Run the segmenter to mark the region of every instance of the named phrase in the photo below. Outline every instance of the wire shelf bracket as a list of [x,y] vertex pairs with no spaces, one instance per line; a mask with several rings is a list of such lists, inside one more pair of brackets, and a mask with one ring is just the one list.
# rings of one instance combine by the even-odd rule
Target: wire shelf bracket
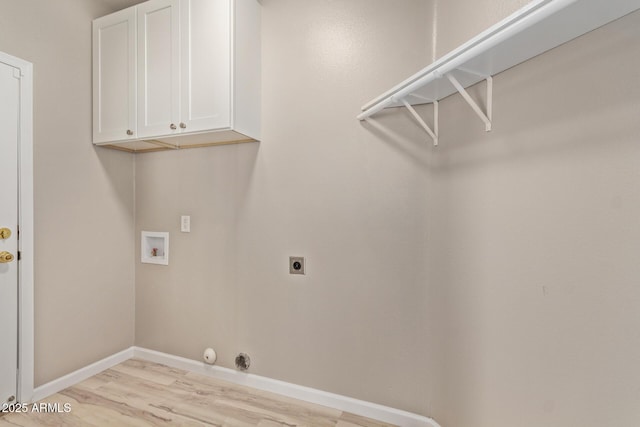
[[[445,75],[451,83],[478,116],[485,124],[485,131],[489,132],[492,128],[493,80],[492,76],[485,76],[486,82],[487,96],[486,103],[486,114],[472,98],[456,78],[450,73],[445,74]],[[466,69],[461,71],[469,72]]]
[[434,146],[438,146],[438,101],[432,101],[433,106],[434,118],[434,127],[435,128],[431,129],[413,107],[406,99],[402,99],[401,102],[407,109],[418,123],[426,132],[432,139]]

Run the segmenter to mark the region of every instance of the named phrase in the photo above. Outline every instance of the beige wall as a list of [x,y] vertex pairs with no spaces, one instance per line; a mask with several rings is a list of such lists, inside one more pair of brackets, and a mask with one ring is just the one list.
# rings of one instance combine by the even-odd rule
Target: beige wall
[[439,58],[516,11],[530,2],[532,0],[434,0],[434,15],[435,19],[433,27],[434,31],[431,38],[433,55],[433,59]]
[[[238,347],[255,357],[257,371],[271,377],[409,410],[425,413],[433,389],[428,377],[430,324],[426,321],[425,270],[427,194],[423,133],[403,114],[380,119],[386,126],[368,126],[354,119],[362,104],[422,67],[429,59],[430,3],[426,1],[330,1],[306,2],[277,0],[263,2],[263,139],[247,191],[242,195],[238,237]],[[290,254],[307,257],[308,277],[289,276],[287,268]]]
[[[237,174],[251,174],[252,164],[244,164],[255,155],[256,144],[241,147],[231,146],[144,154],[136,156],[136,345],[200,360],[205,348],[211,346],[218,350],[220,364],[233,368],[236,347],[237,282],[236,277],[236,236],[239,188]],[[140,263],[140,233],[142,231],[170,231],[169,266]],[[180,215],[191,215],[191,233],[180,233]]]
[[444,379],[432,405],[432,414],[444,427],[567,427],[631,426],[640,424],[640,333],[640,286],[640,226],[640,144],[640,79],[640,12],[616,22],[494,77],[494,131],[483,133],[483,125],[458,95],[441,102],[440,147],[429,150],[429,212],[429,284],[434,293],[433,309],[437,310],[439,341],[431,346],[442,357],[437,370]]
[[35,382],[37,386],[80,368],[132,345],[134,328],[133,273],[133,158],[128,154],[94,148],[91,143],[91,20],[109,11],[98,3],[82,0],[23,0],[0,2],[0,50],[34,63],[34,81],[35,245]]
[[[422,0],[396,2],[359,0],[331,1],[264,0],[263,5],[263,136],[262,143],[139,155],[136,159],[137,230],[171,231],[170,267],[137,264],[136,344],[199,360],[208,344],[217,348],[222,366],[233,367],[233,357],[242,350],[253,358],[250,372],[423,413],[433,391],[428,368],[430,324],[425,321],[427,304],[425,284],[427,154],[423,135],[405,114],[392,114],[380,119],[393,133],[356,121],[360,106],[387,87],[417,71],[429,61],[430,3]],[[291,254],[307,257],[309,275],[302,277],[288,275],[288,258]],[[192,233],[179,233],[179,215],[192,215]]]

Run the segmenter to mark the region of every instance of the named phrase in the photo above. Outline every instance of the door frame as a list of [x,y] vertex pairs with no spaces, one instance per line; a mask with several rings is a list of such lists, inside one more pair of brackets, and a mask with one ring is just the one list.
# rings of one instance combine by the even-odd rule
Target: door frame
[[20,106],[18,163],[19,179],[18,189],[19,199],[19,234],[18,247],[20,254],[18,281],[18,359],[17,398],[19,402],[30,402],[33,395],[34,383],[34,224],[33,159],[33,65],[25,60],[0,52],[0,62],[18,69],[20,73]]

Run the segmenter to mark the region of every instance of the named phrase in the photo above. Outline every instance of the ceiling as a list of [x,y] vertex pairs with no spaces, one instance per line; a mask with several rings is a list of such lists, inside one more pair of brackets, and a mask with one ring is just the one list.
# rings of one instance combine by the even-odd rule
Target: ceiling
[[142,2],[145,0],[96,0],[98,1],[106,5],[107,5],[114,10],[124,9],[125,8]]
[[[143,2],[147,0],[96,0],[106,5],[114,11],[120,10]],[[259,3],[262,3],[262,0],[258,0]]]

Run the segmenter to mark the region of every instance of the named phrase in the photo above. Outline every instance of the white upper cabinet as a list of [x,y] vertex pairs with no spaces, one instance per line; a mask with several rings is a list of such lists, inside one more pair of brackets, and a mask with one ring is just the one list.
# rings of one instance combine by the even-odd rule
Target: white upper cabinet
[[[149,151],[242,142],[257,141],[260,137],[260,49],[260,6],[257,0],[151,0],[94,21],[94,143],[132,151]],[[104,41],[106,29],[122,21],[126,13],[127,23],[107,46]],[[132,100],[126,107],[121,97]],[[123,87],[127,88],[125,97]]]
[[138,6],[137,11],[138,33],[138,43],[137,47],[138,55],[138,137],[142,138],[175,134],[179,132],[177,125],[180,119],[179,101],[180,97],[180,21],[179,0],[151,0]]
[[135,8],[129,8],[94,21],[93,26],[93,50],[94,54],[93,73],[93,143],[127,140],[135,137],[136,129],[136,51],[135,47],[136,39],[136,25]]
[[231,127],[231,37],[230,2],[226,0],[181,0],[181,90],[180,108],[181,114],[180,127],[188,132]]

